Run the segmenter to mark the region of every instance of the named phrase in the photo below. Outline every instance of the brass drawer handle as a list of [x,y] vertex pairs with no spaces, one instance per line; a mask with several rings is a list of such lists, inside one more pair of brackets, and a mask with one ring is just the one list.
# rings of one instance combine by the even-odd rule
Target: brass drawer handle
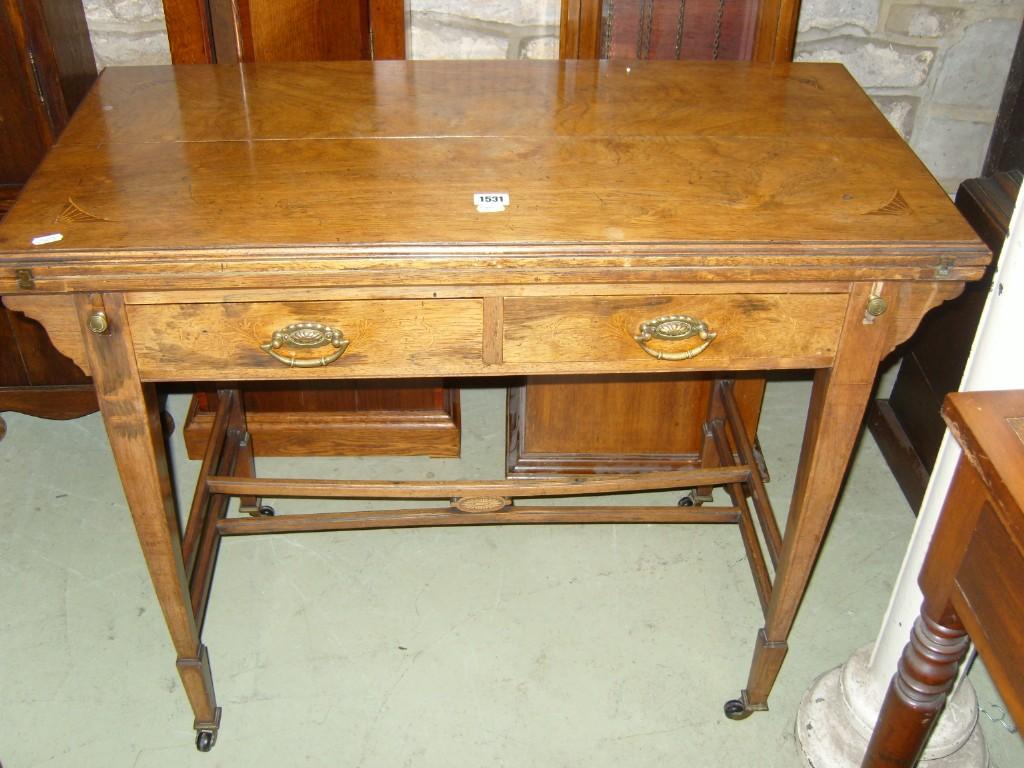
[[[634,338],[643,351],[659,360],[676,361],[692,359],[704,351],[718,335],[709,330],[705,322],[686,315],[671,315],[644,322],[639,326],[639,332]],[[666,352],[653,349],[645,344],[652,339],[657,339],[669,341],[681,341],[697,336],[703,342],[692,349],[680,352]]]
[[[349,344],[341,331],[323,323],[303,321],[291,324],[274,332],[270,341],[260,345],[261,349],[277,360],[291,367],[300,368],[312,368],[326,366],[340,358]],[[283,348],[312,349],[329,345],[335,348],[330,353],[319,357],[296,357],[294,353],[289,356],[278,351]]]

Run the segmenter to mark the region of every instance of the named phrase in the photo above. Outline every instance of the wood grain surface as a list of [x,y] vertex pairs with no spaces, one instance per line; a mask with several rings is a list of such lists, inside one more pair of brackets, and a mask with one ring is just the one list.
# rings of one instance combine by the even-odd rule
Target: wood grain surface
[[[847,294],[763,295],[729,296],[570,297],[559,299],[505,299],[503,359],[509,363],[572,361],[583,363],[630,360],[653,371],[685,367],[728,368],[818,367],[832,358],[848,300]],[[683,365],[657,359],[645,352],[634,338],[642,322],[673,315],[691,316],[706,323],[717,336],[708,347]],[[645,344],[655,351],[669,354],[694,350],[701,342],[695,338],[682,341],[651,340]]]
[[[249,378],[314,378],[425,376],[450,371],[480,372],[484,365],[481,355],[482,309],[480,300],[453,300],[449,301],[422,301],[293,303],[136,306],[129,311],[140,374],[144,380],[207,380]],[[320,322],[341,330],[349,344],[340,358],[330,366],[311,369],[291,368],[268,355],[259,345],[269,341],[275,331],[300,321]],[[331,347],[294,351],[297,358],[315,358],[330,353]],[[292,353],[282,348],[283,356]]]
[[[962,269],[985,262],[988,254],[925,169],[840,66],[809,64],[772,67],[734,63],[616,62],[336,62],[205,68],[129,68],[107,71],[0,230],[0,264],[34,266],[58,290],[88,271],[85,262],[102,251],[107,288],[119,285],[118,263],[137,276],[145,264],[166,277],[167,287],[184,287],[223,278],[226,268],[204,257],[202,267],[189,256],[220,254],[241,274],[265,270],[267,256],[314,266],[317,255],[406,254],[427,249],[434,256],[473,253],[471,265],[517,251],[535,256],[586,254],[690,256],[701,265],[720,255],[738,268],[865,263],[904,252],[911,263],[935,270],[940,254],[951,262],[948,279],[963,279]],[[478,214],[471,196],[480,191],[509,192],[512,203],[504,213]],[[63,240],[33,247],[32,238],[54,232]],[[427,269],[458,266],[432,258]],[[163,262],[173,248],[177,270]],[[743,248],[719,251],[741,240]],[[4,271],[0,291],[10,288]]]

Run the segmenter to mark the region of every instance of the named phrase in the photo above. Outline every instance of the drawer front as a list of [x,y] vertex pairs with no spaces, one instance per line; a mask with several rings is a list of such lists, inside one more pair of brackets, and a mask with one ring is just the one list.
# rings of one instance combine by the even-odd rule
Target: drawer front
[[[647,371],[669,370],[762,369],[826,366],[833,359],[848,301],[847,293],[823,294],[707,294],[630,297],[617,296],[573,297],[555,299],[509,298],[504,303],[503,358],[511,366],[534,363],[576,364],[576,371],[595,371],[609,369]],[[652,321],[674,316],[684,319],[656,324]],[[645,322],[649,338],[642,338]]]
[[[427,300],[392,300],[133,305],[127,309],[141,378],[162,381],[246,378],[273,379],[363,377],[418,377],[479,373],[482,369],[482,302],[477,299]],[[305,347],[285,342],[272,350],[276,358],[260,347],[272,341],[275,333],[297,323],[319,323],[341,332],[343,341]],[[317,335],[315,328],[307,337]]]

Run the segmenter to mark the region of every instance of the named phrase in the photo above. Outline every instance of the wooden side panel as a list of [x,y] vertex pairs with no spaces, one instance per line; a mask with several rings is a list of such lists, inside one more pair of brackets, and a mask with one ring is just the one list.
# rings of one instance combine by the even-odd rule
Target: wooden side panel
[[[262,62],[287,61],[361,60],[370,58],[369,32],[370,28],[369,0],[357,0],[341,3],[325,3],[320,0],[238,0],[238,13],[242,30],[251,34],[251,58],[246,60]],[[248,45],[244,42],[241,49],[248,53]]]
[[24,21],[15,11],[17,4],[9,0],[3,0],[0,4],[0,82],[4,83],[0,91],[0,113],[4,117],[0,126],[0,183],[21,185],[27,179],[41,159],[53,136],[54,129],[35,91],[35,79],[27,57]]
[[216,61],[213,43],[213,30],[206,0],[163,0],[164,13],[173,64],[191,64],[212,63]]
[[64,0],[41,0],[40,11],[45,23],[50,49],[65,108],[68,115],[74,112],[97,76],[95,61],[88,30],[84,9],[81,3]]
[[[442,388],[439,381],[409,382],[337,381],[328,387],[314,388],[303,384],[289,385],[280,381],[271,386],[248,383],[243,394],[253,449],[257,456],[420,455],[455,457],[460,453],[460,417],[458,391]],[[201,458],[212,427],[213,413],[216,409],[216,395],[205,392],[195,398],[183,431],[190,458]]]
[[[572,385],[544,377],[529,377],[524,386],[510,390],[510,426],[507,465],[510,474],[531,476],[676,469],[699,464],[703,441],[702,424],[707,413],[714,378],[706,376],[628,378],[611,376],[574,379]],[[752,440],[756,435],[764,389],[763,378],[740,378],[734,390],[746,429]]]
[[370,0],[369,5],[370,28],[372,36],[372,58],[376,60],[402,60],[406,58],[406,33],[405,0]]
[[559,59],[595,59],[601,57],[602,5],[601,0],[562,0]]

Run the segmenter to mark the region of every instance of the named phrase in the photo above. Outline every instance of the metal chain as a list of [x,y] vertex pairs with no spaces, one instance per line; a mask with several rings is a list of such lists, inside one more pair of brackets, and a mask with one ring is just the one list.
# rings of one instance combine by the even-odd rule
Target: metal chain
[[714,37],[712,52],[712,59],[716,61],[719,57],[719,52],[721,40],[723,16],[725,5],[725,0],[719,0],[715,16]]
[[675,46],[675,59],[679,60],[681,57],[685,17],[685,10],[686,0],[680,0],[678,13]]

